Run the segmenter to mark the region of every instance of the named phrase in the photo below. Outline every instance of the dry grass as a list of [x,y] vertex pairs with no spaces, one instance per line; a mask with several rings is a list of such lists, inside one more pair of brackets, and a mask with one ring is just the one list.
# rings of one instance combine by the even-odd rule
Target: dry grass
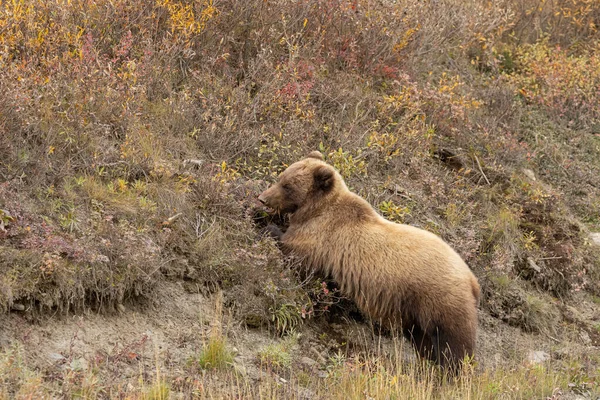
[[[287,364],[275,369],[273,364],[263,364],[258,373],[261,378],[257,381],[233,370],[213,370],[209,373],[199,373],[188,370],[186,377],[178,376],[164,366],[163,360],[156,358],[156,370],[148,382],[121,382],[111,387],[110,382],[96,378],[92,369],[65,369],[61,380],[46,381],[41,375],[27,369],[27,363],[19,357],[19,349],[12,349],[2,353],[0,357],[4,367],[0,376],[3,382],[4,398],[26,398],[48,396],[71,396],[87,398],[117,398],[166,399],[175,396],[202,398],[252,398],[269,399],[282,398],[299,399],[308,397],[328,399],[362,399],[366,397],[378,399],[435,399],[522,399],[545,398],[558,399],[570,390],[590,396],[598,395],[598,387],[592,372],[576,358],[547,362],[543,364],[530,364],[518,356],[505,366],[482,371],[476,366],[466,366],[458,378],[445,378],[437,368],[428,364],[416,362],[407,363],[403,356],[403,342],[396,342],[389,353],[380,349],[347,357],[341,354],[328,360],[321,368],[321,376],[317,377],[316,370],[307,372],[298,366],[295,357]],[[280,376],[273,371],[286,373]]]

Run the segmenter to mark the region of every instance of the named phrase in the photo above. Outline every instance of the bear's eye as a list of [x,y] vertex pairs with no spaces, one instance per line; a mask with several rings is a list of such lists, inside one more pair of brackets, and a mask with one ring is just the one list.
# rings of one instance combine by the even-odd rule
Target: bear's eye
[[286,183],[282,185],[282,188],[286,191],[290,191],[292,190],[292,186],[288,183]]

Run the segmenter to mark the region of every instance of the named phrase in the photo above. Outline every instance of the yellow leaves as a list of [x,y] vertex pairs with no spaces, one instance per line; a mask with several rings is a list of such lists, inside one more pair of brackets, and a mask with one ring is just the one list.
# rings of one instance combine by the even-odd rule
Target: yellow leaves
[[483,34],[478,32],[475,36],[476,36],[476,40],[478,41],[481,46],[481,47],[483,50],[487,49],[488,45],[488,40]]
[[404,32],[404,33],[401,39],[394,45],[393,50],[395,52],[399,52],[405,48],[410,42],[414,36],[420,29],[420,25],[418,25],[418,26],[414,28],[410,28]]
[[130,142],[128,138],[126,138],[126,140],[121,144],[120,149],[120,158],[122,159],[126,159],[128,156],[130,152]]
[[12,0],[7,2],[0,2],[0,44],[3,48],[3,53],[7,55],[12,53],[25,54],[39,62],[40,67],[44,67],[54,62],[62,56],[72,57],[78,54],[80,34],[75,33],[81,27],[64,22],[62,11],[65,7],[71,7],[71,13],[76,14],[90,11],[88,6],[80,4],[70,5],[63,0],[54,0],[41,2],[29,0]]
[[530,198],[533,202],[537,204],[541,204],[547,199],[551,196],[550,195],[546,193],[540,188],[535,188],[531,190],[530,190],[528,194]]
[[477,109],[483,105],[483,101],[473,99],[470,103],[470,108]]
[[531,251],[536,250],[540,247],[536,243],[538,239],[533,231],[529,231],[531,232],[525,233],[523,235],[522,240],[523,246],[525,249]]
[[127,191],[127,187],[128,185],[126,180],[119,178],[116,183],[116,190],[121,193],[123,193]]
[[567,51],[550,44],[548,38],[531,45],[518,46],[513,54],[517,72],[505,76],[516,88],[516,92],[530,101],[534,101],[551,109],[557,117],[578,118],[586,114],[594,118],[598,118],[599,113],[597,105],[600,100],[597,89],[600,85],[600,58],[597,52],[587,51],[574,55]]
[[218,14],[218,10],[217,9],[213,4],[213,0],[210,0],[205,2],[205,7],[201,14],[201,21],[203,21],[202,29],[203,27],[203,30],[206,23],[207,22]]
[[47,150],[47,155],[52,155],[54,153],[55,149],[55,147],[53,146],[49,146]]
[[48,33],[48,29],[47,28],[39,31],[38,30],[37,40],[36,44],[38,45],[36,46],[40,46],[44,43],[45,37]]
[[136,84],[137,80],[137,76],[136,72],[137,66],[135,60],[131,60],[123,64],[118,75],[119,75],[123,81],[128,82],[132,84]]
[[178,176],[175,188],[178,193],[186,193],[191,192],[192,185],[196,183],[197,181],[192,175],[188,174],[182,174]]
[[394,134],[390,133],[380,133],[376,131],[371,133],[367,142],[367,148],[372,149],[378,151],[382,155],[385,162],[398,155],[401,149],[397,146],[398,136]]
[[438,82],[437,89],[438,94],[450,105],[464,110],[475,109],[479,108],[484,103],[481,101],[473,98],[467,94],[461,94],[459,89],[465,84],[459,76],[449,76],[445,73],[443,73]]
[[6,210],[0,209],[0,231],[2,232],[6,232],[6,228],[16,219],[10,214],[10,212]]
[[341,147],[337,150],[329,153],[328,157],[333,165],[340,173],[344,178],[348,178],[354,175],[358,175],[367,176],[367,167],[365,163],[361,158],[362,153],[360,149],[357,152],[355,157],[351,153],[344,151]]
[[383,215],[383,216],[392,221],[403,223],[406,216],[410,216],[411,211],[409,207],[405,206],[399,206],[390,200],[388,201],[384,201],[378,205],[378,209]]
[[530,98],[534,96],[531,96],[528,90],[525,89],[527,88],[519,88],[517,92],[525,98]]
[[170,15],[171,28],[173,32],[178,32],[187,37],[201,33],[205,28],[207,22],[218,14],[218,10],[214,5],[212,0],[206,0],[202,6],[202,10],[198,13],[193,4],[185,4],[172,0],[157,0],[156,4],[166,8]]
[[231,182],[235,180],[240,176],[241,176],[239,172],[235,169],[229,166],[226,161],[222,161],[220,168],[220,172],[213,177],[213,181],[218,182],[224,184]]
[[401,92],[397,94],[393,95],[384,95],[383,100],[384,104],[388,106],[386,109],[390,107],[397,110],[407,108],[411,101],[411,96],[409,91],[404,88],[402,88]]

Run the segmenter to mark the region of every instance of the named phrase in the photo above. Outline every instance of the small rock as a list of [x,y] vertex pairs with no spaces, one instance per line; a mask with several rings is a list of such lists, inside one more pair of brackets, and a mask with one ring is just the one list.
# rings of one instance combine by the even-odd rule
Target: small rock
[[317,363],[316,361],[308,357],[304,356],[305,357],[301,357],[299,361],[299,363],[308,367],[312,367],[316,365]]
[[495,353],[493,357],[494,358],[494,362],[497,364],[499,364],[502,360],[502,355],[499,353]]
[[535,272],[539,273],[541,272],[541,268],[536,264],[532,258],[527,258],[527,262],[530,269],[534,270]]
[[187,159],[183,161],[183,166],[185,167],[189,165],[193,165],[197,167],[201,167],[204,163],[204,160],[198,159]]
[[234,364],[234,371],[239,375],[243,377],[247,377],[248,373],[246,368],[242,365],[236,364]]
[[316,395],[314,391],[302,387],[298,387],[298,398],[304,400],[310,400],[316,398]]
[[17,303],[13,303],[11,307],[12,310],[17,311],[23,311],[25,310],[25,306],[23,304]]
[[319,370],[317,373],[317,375],[318,377],[323,379],[328,378],[329,375],[327,371]]
[[550,354],[547,353],[543,351],[530,351],[527,358],[530,363],[533,364],[537,364],[542,363],[550,359]]
[[569,359],[570,356],[571,358],[571,350],[568,348],[561,348],[559,349],[554,351],[552,356],[553,358],[558,360]]
[[600,245],[600,232],[593,232],[591,233],[590,234],[590,238],[594,244],[599,245]]
[[117,309],[119,313],[124,313],[126,309],[123,304],[119,303],[118,305],[117,303]]
[[522,171],[524,175],[528,178],[533,181],[536,181],[536,178],[534,172],[530,169],[523,169]]
[[[579,391],[580,389],[576,383],[571,382],[567,385],[571,392],[565,393],[560,397],[561,399],[566,400],[585,400],[592,399],[589,392],[585,391],[584,390],[583,394],[579,394],[575,393],[575,391]],[[600,399],[600,398],[596,398],[596,400]]]
[[591,345],[592,343],[592,341],[587,331],[581,330],[579,336],[584,345]]
[[330,326],[334,331],[344,331],[348,328],[347,327],[341,324],[337,323],[331,323]]
[[326,362],[325,358],[322,356],[320,352],[316,349],[314,343],[313,345],[310,349],[311,352],[316,356],[319,361],[319,362],[324,363]]
[[251,381],[259,381],[261,380],[263,375],[261,370],[253,365],[249,364],[246,369],[246,374],[245,376]]
[[285,379],[281,377],[279,377],[280,382],[284,383],[288,383],[289,382]]
[[581,319],[578,310],[571,306],[565,305],[562,309],[562,313],[563,317],[566,321],[570,323],[574,323],[580,320]]
[[53,362],[61,362],[65,361],[65,357],[62,355],[58,353],[50,353],[48,356],[49,359]]
[[83,358],[78,358],[73,360],[70,364],[70,369],[76,371],[84,371],[88,369],[88,365],[87,361]]

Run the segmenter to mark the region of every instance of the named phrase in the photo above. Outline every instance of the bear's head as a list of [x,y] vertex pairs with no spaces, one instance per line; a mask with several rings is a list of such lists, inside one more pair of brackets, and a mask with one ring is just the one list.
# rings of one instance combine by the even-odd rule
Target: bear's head
[[279,175],[278,181],[261,194],[258,198],[259,201],[268,207],[280,213],[292,213],[306,205],[310,201],[314,201],[332,192],[335,186],[341,183],[341,179],[333,167],[324,162],[322,154],[317,151],[312,151],[306,158],[291,165]]

